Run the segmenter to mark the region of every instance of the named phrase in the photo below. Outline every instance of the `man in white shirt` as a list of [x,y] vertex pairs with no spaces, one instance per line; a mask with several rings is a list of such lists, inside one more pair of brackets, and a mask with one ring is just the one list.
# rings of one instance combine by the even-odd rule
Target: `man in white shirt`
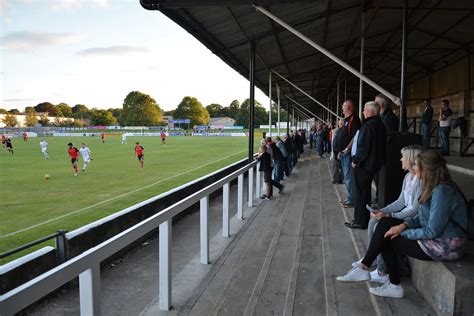
[[90,150],[88,147],[86,147],[85,143],[81,143],[81,147],[79,150],[80,153],[82,157],[84,163],[83,165],[82,172],[84,172],[88,164],[89,164],[92,159],[90,156],[91,151]]
[[40,144],[42,153],[46,160],[47,158],[48,160],[49,156],[47,153],[47,147],[48,143],[44,140],[43,140],[38,144]]
[[122,146],[124,144],[126,144],[126,140],[127,136],[126,133],[123,133],[121,139]]

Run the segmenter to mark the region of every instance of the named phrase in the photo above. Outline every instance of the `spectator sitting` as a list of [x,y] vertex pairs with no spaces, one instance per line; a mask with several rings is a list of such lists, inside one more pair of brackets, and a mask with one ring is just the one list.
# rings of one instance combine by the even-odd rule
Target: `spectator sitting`
[[398,252],[417,259],[427,261],[449,261],[456,260],[462,257],[467,238],[468,220],[467,203],[463,194],[452,180],[447,168],[445,160],[439,152],[429,149],[418,156],[416,163],[423,187],[419,201],[420,207],[418,214],[414,217],[405,220],[389,217],[384,217],[379,221],[362,262],[358,264],[344,276],[336,277],[340,281],[365,281],[370,280],[369,268],[380,252],[388,269],[390,281],[379,287],[370,288],[370,293],[378,296],[400,298],[404,297],[404,291],[400,283],[400,278],[398,262],[396,254]]
[[[402,158],[401,156],[402,168],[403,170],[408,172],[405,177],[402,185],[402,189],[399,197],[397,200],[383,208],[372,213],[372,217],[369,222],[368,229],[368,242],[371,240],[377,224],[382,217],[389,217],[403,219],[413,217],[417,214],[419,208],[419,204],[418,200],[421,194],[421,186],[418,173],[415,164],[416,159],[421,152],[421,147],[417,146],[408,146],[401,150]],[[376,258],[377,267],[371,274],[371,281],[384,283],[390,279],[387,274],[386,267],[381,255]],[[359,263],[363,260],[361,259],[352,265]],[[401,260],[400,264],[405,262]]]

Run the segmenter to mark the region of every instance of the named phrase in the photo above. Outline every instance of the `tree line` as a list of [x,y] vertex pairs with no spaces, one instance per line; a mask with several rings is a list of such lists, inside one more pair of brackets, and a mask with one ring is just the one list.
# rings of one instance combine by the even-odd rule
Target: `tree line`
[[[160,106],[150,95],[137,91],[132,91],[125,97],[122,108],[99,109],[95,108],[89,109],[85,104],[77,104],[72,107],[65,103],[53,104],[49,102],[43,102],[33,107],[26,107],[24,113],[20,113],[19,109],[6,110],[0,108],[0,114],[5,114],[3,121],[7,127],[14,127],[17,123],[14,114],[26,114],[26,126],[34,126],[38,124],[45,126],[73,126],[80,127],[86,125],[99,125],[106,126],[110,125],[135,126],[155,126],[166,125],[163,116],[169,115],[176,119],[190,119],[192,125],[209,125],[211,117],[229,117],[234,119],[236,125],[248,127],[249,123],[248,117],[250,100],[246,99],[241,103],[237,100],[232,101],[227,107],[214,103],[204,106],[197,98],[186,95],[174,110],[164,111]],[[255,117],[254,126],[268,124],[268,111],[255,99]],[[277,121],[277,109],[272,106],[272,125]],[[281,121],[286,121],[288,117],[286,111],[282,109],[281,114]],[[51,117],[56,118],[52,121],[44,114],[38,118],[37,113],[47,113]],[[76,120],[66,119],[61,118],[73,118]]]

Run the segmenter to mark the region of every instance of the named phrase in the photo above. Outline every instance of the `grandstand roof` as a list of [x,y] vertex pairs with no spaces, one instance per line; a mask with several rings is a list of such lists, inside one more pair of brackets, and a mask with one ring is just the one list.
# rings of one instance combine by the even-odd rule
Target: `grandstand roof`
[[[365,34],[365,75],[397,96],[400,88],[402,1],[390,0],[319,0],[252,0],[141,0],[142,7],[151,10],[158,10],[189,32],[231,67],[248,79],[250,41],[255,41],[257,54],[256,67],[256,85],[268,95],[268,69],[275,70],[325,104],[329,95],[335,95],[337,78],[341,78],[342,89],[347,75],[347,97],[358,99],[358,78],[342,70],[340,66],[254,8],[253,4],[260,5],[355,68],[359,69],[361,32]],[[474,0],[417,0],[408,2],[407,59],[407,83],[413,82],[470,54],[474,45]],[[279,83],[282,93],[289,96],[317,113],[319,109],[315,103],[274,75],[272,80]],[[366,86],[364,93],[375,94],[374,90]],[[362,15],[365,11],[365,26],[362,32]],[[335,107],[335,96],[331,106]]]

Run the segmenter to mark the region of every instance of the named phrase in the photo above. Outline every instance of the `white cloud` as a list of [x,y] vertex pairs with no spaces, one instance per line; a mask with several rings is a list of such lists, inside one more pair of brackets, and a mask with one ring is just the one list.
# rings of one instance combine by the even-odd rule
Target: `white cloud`
[[4,49],[15,52],[24,53],[32,52],[37,49],[52,46],[59,46],[71,44],[77,42],[81,36],[73,33],[47,33],[24,31],[11,33],[0,38]]
[[149,51],[149,49],[144,47],[124,46],[112,46],[108,47],[99,47],[82,50],[76,53],[78,55],[84,57],[91,57],[112,56],[122,56],[130,54],[141,53],[145,53]]
[[160,68],[159,66],[147,66],[149,67],[137,68],[133,69],[129,68],[120,70],[121,72],[128,73],[133,73],[149,71],[157,72],[161,69]]
[[55,1],[51,1],[51,8],[54,10],[70,10],[88,6],[89,7],[100,7],[104,8],[108,6],[108,0],[86,0],[88,1],[82,0],[53,0]]

